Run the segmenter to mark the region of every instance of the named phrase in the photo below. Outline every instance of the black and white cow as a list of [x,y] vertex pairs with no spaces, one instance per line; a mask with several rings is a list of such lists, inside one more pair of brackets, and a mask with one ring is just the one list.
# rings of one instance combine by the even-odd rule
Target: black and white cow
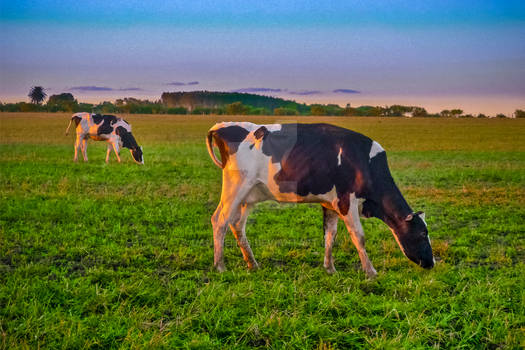
[[107,141],[106,163],[109,162],[109,158],[112,148],[117,158],[120,163],[120,148],[124,147],[129,149],[135,162],[139,164],[144,164],[142,148],[137,143],[131,131],[131,125],[124,120],[113,115],[108,115],[92,114],[83,112],[73,114],[66,130],[66,136],[73,121],[76,126],[76,135],[74,161],[78,161],[78,151],[81,150],[84,159],[87,163],[87,138],[98,141]]
[[[227,122],[217,124],[210,129],[207,136],[207,146],[210,156],[216,165],[222,169],[222,190],[220,203],[212,217],[214,240],[214,266],[220,271],[225,270],[223,255],[223,244],[227,226],[231,228],[249,268],[257,268],[257,264],[245,234],[245,226],[250,210],[255,203],[267,200],[301,203],[319,203],[323,206],[325,242],[324,268],[330,273],[335,272],[332,248],[336,237],[338,218],[343,220],[358,251],[363,269],[370,278],[377,274],[366,253],[364,235],[359,216],[379,218],[390,227],[396,240],[402,251],[410,260],[425,268],[433,268],[434,260],[423,212],[414,213],[401,194],[390,173],[385,151],[378,143],[363,135],[343,128],[327,124],[283,124],[261,125],[245,122]],[[214,145],[218,148],[221,156],[219,161],[213,150]]]

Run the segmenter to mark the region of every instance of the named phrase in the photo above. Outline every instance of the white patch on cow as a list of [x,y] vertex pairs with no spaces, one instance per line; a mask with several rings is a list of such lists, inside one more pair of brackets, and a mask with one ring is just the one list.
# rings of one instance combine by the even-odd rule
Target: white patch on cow
[[338,166],[342,165],[341,164],[341,159],[342,149],[340,146],[339,152],[337,157],[338,161]]
[[379,153],[384,152],[384,150],[381,146],[380,144],[375,141],[373,141],[371,149],[369,154],[369,158],[370,160],[374,157]]
[[358,202],[358,212],[360,217],[363,217],[362,211],[363,207],[363,203],[367,200],[365,198],[361,198],[357,197],[356,198]]
[[396,234],[392,228],[390,228],[391,232],[392,232],[395,239],[398,244],[398,245],[405,256],[408,258],[407,254],[405,252],[403,247],[398,238]]
[[210,130],[216,130],[232,126],[236,126],[241,127],[248,131],[249,132],[255,131],[256,129],[260,127],[260,125],[248,122],[222,122],[214,125]]
[[115,128],[113,129],[116,130],[116,128],[120,126],[124,128],[127,132],[132,132],[131,125],[125,122],[123,119],[119,118],[118,118],[116,122],[111,125]]
[[425,214],[424,212],[418,215],[424,223],[426,228],[427,227],[428,227],[427,223],[425,219]]
[[248,131],[249,132],[253,132],[263,126],[269,131],[272,132],[280,131],[282,128],[282,124],[270,124],[260,125],[249,122],[222,122],[214,125],[210,130],[210,131],[232,126],[236,126],[241,127]]
[[264,125],[268,131],[273,132],[280,131],[282,128],[282,124],[267,124],[265,125]]

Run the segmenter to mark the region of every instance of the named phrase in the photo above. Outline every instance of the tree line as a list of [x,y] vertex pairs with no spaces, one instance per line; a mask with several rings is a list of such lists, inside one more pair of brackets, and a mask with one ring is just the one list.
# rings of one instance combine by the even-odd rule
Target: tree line
[[[345,108],[335,104],[314,104],[308,105],[273,97],[244,93],[211,92],[205,91],[163,93],[160,100],[153,101],[130,98],[117,99],[113,102],[106,101],[96,104],[78,102],[71,93],[62,93],[49,96],[48,101],[44,103],[47,95],[42,87],[34,86],[29,93],[30,103],[24,102],[0,104],[0,112],[87,112],[107,114],[115,113],[138,114],[172,114],[215,115],[265,115],[288,116],[339,116],[380,117],[434,117],[481,118],[494,117],[482,114],[474,115],[465,113],[460,109],[443,110],[439,113],[428,113],[423,107],[398,105],[386,106],[366,106],[352,107],[349,103]],[[518,109],[512,115],[517,118],[525,118],[525,111]],[[501,118],[508,117],[502,113],[494,116]]]

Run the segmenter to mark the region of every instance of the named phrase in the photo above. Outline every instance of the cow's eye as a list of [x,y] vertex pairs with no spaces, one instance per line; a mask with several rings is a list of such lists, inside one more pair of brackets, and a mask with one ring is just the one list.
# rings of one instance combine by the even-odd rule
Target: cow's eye
[[427,237],[428,236],[428,232],[424,231],[421,233],[422,238],[423,237]]

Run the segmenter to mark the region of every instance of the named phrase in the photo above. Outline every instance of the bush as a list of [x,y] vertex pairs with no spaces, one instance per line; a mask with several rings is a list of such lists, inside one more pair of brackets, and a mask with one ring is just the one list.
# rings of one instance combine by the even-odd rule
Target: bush
[[182,107],[171,107],[173,108],[168,108],[165,110],[167,114],[179,114],[184,115],[188,113],[188,111],[186,108]]
[[290,108],[281,107],[279,108],[275,108],[274,111],[274,115],[283,116],[291,116],[298,115],[298,114],[297,110]]
[[212,108],[200,107],[196,107],[198,108],[193,109],[191,113],[191,114],[198,115],[208,115],[212,113]]
[[427,111],[424,108],[420,107],[414,107],[412,113],[412,117],[427,117],[428,115]]
[[233,115],[244,115],[248,114],[249,109],[248,106],[244,105],[240,102],[235,102],[226,106],[226,114]]
[[312,115],[319,116],[323,116],[327,114],[326,108],[324,106],[320,105],[312,105],[310,108],[310,114]]

